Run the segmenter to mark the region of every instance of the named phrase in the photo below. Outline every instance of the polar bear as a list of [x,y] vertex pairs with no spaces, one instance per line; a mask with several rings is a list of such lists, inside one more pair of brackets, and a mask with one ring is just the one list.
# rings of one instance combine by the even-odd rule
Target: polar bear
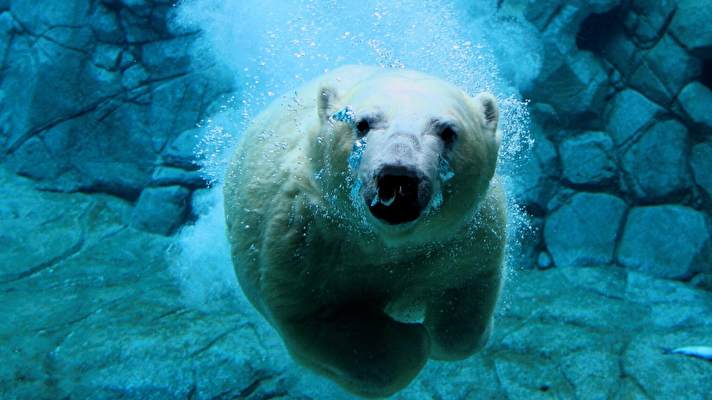
[[501,285],[506,219],[504,194],[495,175],[498,147],[497,126],[499,115],[495,97],[485,92],[473,98],[446,82],[419,72],[349,65],[328,73],[289,95],[283,96],[258,115],[239,141],[225,179],[224,196],[227,227],[237,279],[249,300],[280,334],[292,358],[363,397],[388,396],[405,387],[429,360],[463,360],[485,345],[492,328],[492,316]]

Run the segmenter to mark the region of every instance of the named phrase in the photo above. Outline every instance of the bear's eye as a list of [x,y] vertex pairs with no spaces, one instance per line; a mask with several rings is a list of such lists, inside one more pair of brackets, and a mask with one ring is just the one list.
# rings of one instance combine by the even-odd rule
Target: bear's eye
[[453,128],[448,126],[446,126],[441,130],[439,135],[441,139],[445,144],[447,146],[452,145],[455,141],[457,139],[457,135]]
[[369,120],[363,119],[357,123],[356,128],[358,132],[359,137],[362,137],[366,135],[370,130],[370,125],[368,121]]

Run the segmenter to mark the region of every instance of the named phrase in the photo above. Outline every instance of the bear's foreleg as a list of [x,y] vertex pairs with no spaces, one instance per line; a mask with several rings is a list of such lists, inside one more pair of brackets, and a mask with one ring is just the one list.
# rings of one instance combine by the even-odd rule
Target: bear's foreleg
[[500,288],[501,273],[499,271],[472,279],[468,284],[462,287],[445,290],[428,304],[424,323],[431,339],[431,358],[439,360],[460,360],[468,357],[483,347],[489,338],[491,332],[493,315]]
[[334,309],[326,315],[322,313],[293,322],[281,324],[281,331],[291,355],[305,365],[331,378],[349,391],[365,397],[386,397],[408,385],[427,362],[429,351],[429,341],[427,333],[422,324],[411,324],[398,322],[390,318],[377,306],[359,304],[354,304]]

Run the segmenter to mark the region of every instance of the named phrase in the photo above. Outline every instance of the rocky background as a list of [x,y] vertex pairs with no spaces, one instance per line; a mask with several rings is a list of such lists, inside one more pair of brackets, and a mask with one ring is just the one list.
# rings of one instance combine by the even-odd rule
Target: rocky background
[[33,179],[40,190],[64,192],[104,193],[135,203],[131,224],[148,231],[169,235],[190,217],[190,192],[206,185],[197,169],[193,154],[196,124],[211,114],[211,107],[216,107],[221,96],[234,90],[232,80],[219,69],[209,65],[195,65],[188,52],[198,32],[173,31],[168,25],[175,1],[163,0],[78,0],[38,2],[31,0],[0,1],[0,100],[0,158],[6,167],[18,174]]
[[[522,170],[517,195],[533,218],[535,229],[525,241],[526,254],[518,261],[522,267],[615,264],[661,277],[690,281],[701,287],[712,288],[712,251],[710,225],[712,198],[712,9],[699,1],[600,0],[593,2],[502,0],[496,18],[526,27],[541,43],[543,63],[532,83],[519,90],[530,100],[535,141],[534,156]],[[197,123],[212,114],[235,89],[231,77],[213,65],[196,65],[188,50],[200,32],[177,31],[169,25],[174,2],[159,0],[119,0],[51,2],[38,8],[32,0],[0,1],[0,100],[0,152],[5,167],[36,182],[38,189],[63,192],[106,193],[134,203],[130,224],[143,230],[169,235],[191,218],[190,201],[192,191],[205,187],[194,156]]]
[[522,88],[524,96],[532,100],[533,133],[535,137],[534,156],[523,170],[518,193],[538,228],[530,236],[525,247],[530,251],[520,263],[540,268],[612,264],[658,277],[690,281],[700,287],[712,289],[712,247],[710,218],[712,210],[712,7],[706,0],[651,1],[647,0],[547,1],[503,0],[500,5],[501,19],[513,19],[538,33],[542,46],[542,66],[530,87]]
[[[231,77],[214,65],[197,64],[188,51],[200,33],[170,27],[172,0],[76,0],[56,1],[0,0],[0,183],[5,194],[0,207],[0,398],[94,398],[191,399],[350,398],[332,385],[291,363],[274,332],[237,297],[216,300],[208,312],[184,305],[167,259],[176,230],[194,218],[190,201],[205,184],[194,155],[197,123],[213,114],[237,88]],[[517,191],[536,228],[528,236],[498,313],[495,335],[484,352],[463,363],[432,363],[398,399],[553,398],[592,399],[705,399],[712,393],[712,370],[708,361],[668,354],[664,350],[687,345],[711,345],[712,305],[712,7],[699,0],[658,1],[644,0],[500,0],[496,19],[531,30],[541,44],[542,65],[530,85],[519,88],[531,102],[534,155],[522,171]]]

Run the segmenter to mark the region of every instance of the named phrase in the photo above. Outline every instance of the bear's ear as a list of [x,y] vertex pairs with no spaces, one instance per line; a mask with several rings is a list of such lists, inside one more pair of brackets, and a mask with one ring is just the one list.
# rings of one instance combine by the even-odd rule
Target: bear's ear
[[483,127],[486,132],[496,136],[497,129],[499,118],[499,112],[496,99],[491,93],[483,92],[474,97],[475,108],[479,111],[483,118]]
[[327,123],[331,115],[336,111],[335,108],[339,100],[339,97],[337,93],[335,88],[329,85],[324,85],[320,87],[318,94],[318,111],[319,117],[322,123]]

